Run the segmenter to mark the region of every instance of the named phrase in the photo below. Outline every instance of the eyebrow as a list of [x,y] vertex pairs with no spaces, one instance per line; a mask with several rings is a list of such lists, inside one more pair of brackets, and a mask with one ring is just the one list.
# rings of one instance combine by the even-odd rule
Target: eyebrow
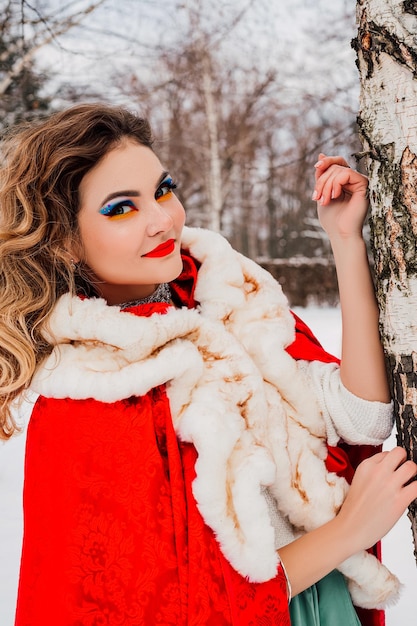
[[[137,190],[120,190],[111,193],[107,195],[100,206],[102,207],[108,203],[111,200],[117,197],[123,196],[138,197],[142,194]],[[168,171],[164,171],[158,180],[156,186],[156,190],[169,173]]]

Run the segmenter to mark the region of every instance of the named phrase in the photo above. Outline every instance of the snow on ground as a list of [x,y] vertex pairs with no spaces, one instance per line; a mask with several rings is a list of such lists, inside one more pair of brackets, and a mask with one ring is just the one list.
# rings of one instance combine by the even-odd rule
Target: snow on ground
[[[23,433],[4,444],[0,444],[0,626],[13,626],[15,601],[17,589],[18,573],[22,531],[20,515],[25,434]],[[417,586],[417,571],[414,559],[409,519],[405,515],[383,541],[383,558],[385,563],[400,579],[404,585],[403,593],[397,605],[387,610],[387,626],[397,626],[410,622],[409,616],[413,614],[415,605],[413,591]],[[336,308],[307,307],[309,308],[295,308],[295,312],[308,324],[328,351],[339,356],[341,336],[340,325],[340,311]],[[395,435],[392,435],[385,446],[388,450],[396,445]]]

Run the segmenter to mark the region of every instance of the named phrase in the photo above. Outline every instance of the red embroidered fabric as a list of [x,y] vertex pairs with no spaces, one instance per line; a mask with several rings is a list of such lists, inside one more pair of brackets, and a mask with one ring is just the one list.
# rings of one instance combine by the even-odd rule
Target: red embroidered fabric
[[281,571],[274,580],[264,585],[250,584],[235,572],[222,557],[211,530],[205,525],[196,508],[191,490],[196,452],[190,444],[178,444],[171,422],[164,389],[158,388],[142,398],[122,401],[111,405],[89,400],[84,401],[39,399],[29,425],[25,491],[25,529],[16,626],[91,626],[101,625],[220,626],[256,623],[289,625],[284,578]]
[[[223,557],[211,530],[205,525],[197,509],[191,487],[195,474],[196,451],[192,445],[179,442],[174,432],[165,390],[160,386],[144,396],[107,404],[92,400],[61,400],[38,398],[28,427],[24,495],[24,538],[15,626],[213,626],[290,626],[284,573],[280,567],[275,579],[263,584],[251,584],[236,572]],[[163,312],[164,305],[142,307],[142,313]]]

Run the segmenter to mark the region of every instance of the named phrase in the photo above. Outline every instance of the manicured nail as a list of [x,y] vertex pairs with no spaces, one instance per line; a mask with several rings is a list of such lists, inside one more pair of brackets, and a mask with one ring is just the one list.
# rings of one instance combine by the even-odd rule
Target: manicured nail
[[316,168],[318,168],[322,166],[323,164],[323,160],[320,160],[318,161],[314,164],[315,169]]

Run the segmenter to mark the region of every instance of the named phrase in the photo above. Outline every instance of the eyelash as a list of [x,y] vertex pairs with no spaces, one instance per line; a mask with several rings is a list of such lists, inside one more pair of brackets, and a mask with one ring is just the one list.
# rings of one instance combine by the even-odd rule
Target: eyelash
[[110,218],[121,218],[129,215],[133,211],[123,212],[117,212],[124,207],[129,207],[134,210],[137,210],[134,204],[131,200],[125,199],[116,202],[107,204],[99,211],[101,214]]
[[[162,182],[156,191],[155,196],[156,201],[163,201],[168,199],[171,195],[173,191],[177,186],[173,180],[169,175]],[[165,187],[166,191],[163,191]]]

